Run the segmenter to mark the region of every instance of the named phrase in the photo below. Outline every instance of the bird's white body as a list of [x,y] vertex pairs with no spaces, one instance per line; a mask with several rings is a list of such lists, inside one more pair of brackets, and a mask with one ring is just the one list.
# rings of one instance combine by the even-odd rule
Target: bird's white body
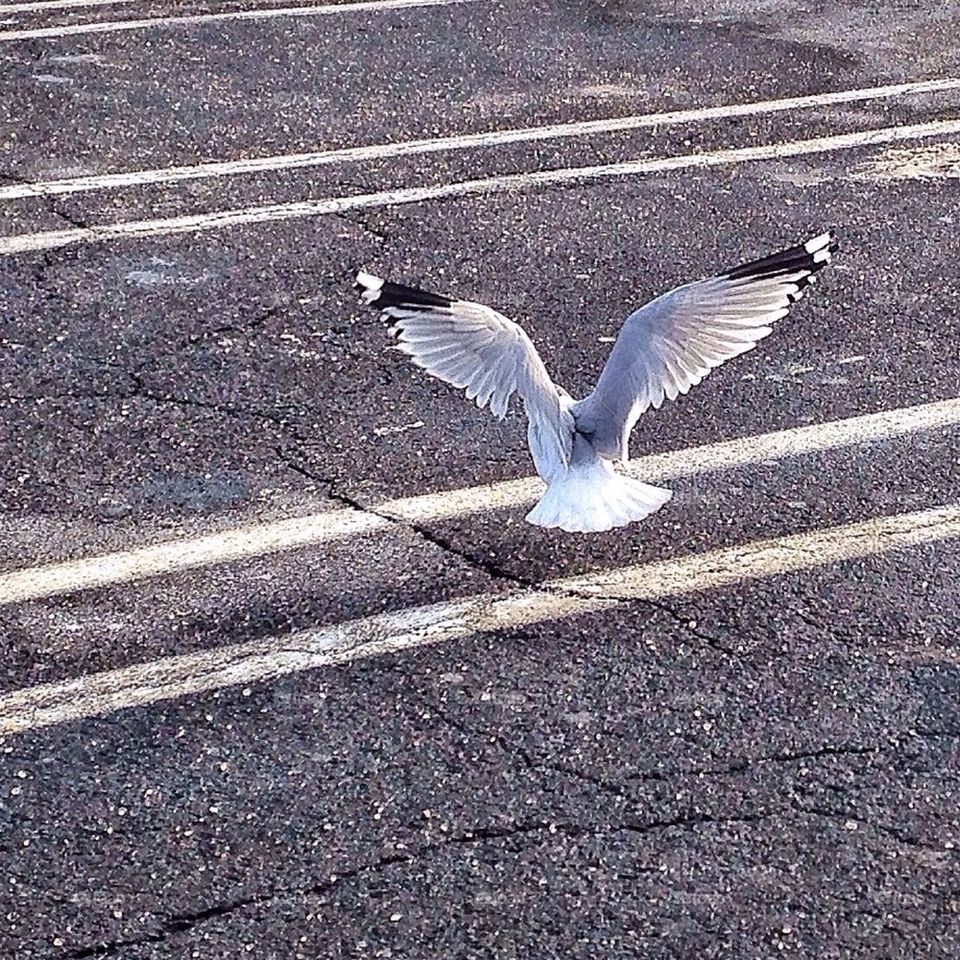
[[514,392],[522,398],[528,418],[528,443],[533,461],[547,490],[525,519],[534,524],[574,532],[603,532],[644,518],[668,502],[672,493],[617,473],[612,464],[627,461],[629,435],[641,413],[685,393],[722,362],[753,348],[788,311],[837,248],[833,234],[826,233],[798,246],[668,292],[635,311],[625,321],[593,392],[578,402],[553,382],[528,336],[515,322],[481,304],[453,299],[386,282],[362,271],[357,278],[363,302],[377,307],[394,321],[400,349],[433,375],[466,391],[467,397],[502,418]]

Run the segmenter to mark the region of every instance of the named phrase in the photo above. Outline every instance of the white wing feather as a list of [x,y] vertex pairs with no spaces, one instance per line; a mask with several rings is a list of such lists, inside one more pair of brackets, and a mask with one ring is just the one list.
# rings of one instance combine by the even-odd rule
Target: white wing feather
[[374,306],[393,322],[392,330],[398,338],[397,348],[430,374],[466,392],[466,396],[501,419],[507,414],[510,397],[515,393],[522,397],[530,426],[531,451],[542,477],[569,463],[573,432],[573,420],[531,340],[518,324],[489,307],[475,302],[453,299],[391,283],[361,271],[357,276],[362,302]]
[[646,304],[626,319],[593,392],[572,407],[578,430],[588,435],[602,456],[626,459],[629,434],[640,415],[651,406],[658,409],[665,399],[673,400],[700,382],[713,369],[729,359],[747,351],[772,332],[772,325],[787,314],[789,306],[801,297],[805,287],[814,281],[813,274],[829,262],[837,243],[830,232],[807,243],[701,281],[683,285]]

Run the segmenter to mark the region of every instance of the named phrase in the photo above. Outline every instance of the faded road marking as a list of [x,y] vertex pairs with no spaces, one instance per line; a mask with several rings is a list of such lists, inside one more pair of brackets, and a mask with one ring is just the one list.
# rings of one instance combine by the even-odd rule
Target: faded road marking
[[960,178],[960,143],[950,142],[917,147],[888,150],[860,165],[852,173],[853,178],[878,182],[907,180],[926,180]]
[[220,210],[208,213],[99,225],[0,238],[0,254],[13,254],[57,248],[76,243],[93,243],[200,232],[252,224],[283,222],[369,208],[395,206],[455,197],[478,196],[542,188],[571,183],[588,183],[605,179],[689,169],[699,169],[824,153],[960,133],[960,119],[884,128],[803,140],[599,165],[509,174],[465,181],[381,191],[375,193]]
[[500,631],[602,610],[625,600],[664,599],[858,559],[960,536],[960,503],[774,539],[689,556],[546,582],[540,588],[505,597],[488,595],[434,604],[287,635],[227,646],[19,690],[0,696],[0,735],[21,733],[39,728],[245,684],[261,683],[304,671],[456,640],[476,633]]
[[52,27],[0,31],[0,42],[58,38],[81,35],[110,33],[156,27],[189,26],[215,22],[260,20],[284,17],[303,17],[333,15],[357,12],[376,12],[414,8],[477,3],[481,0],[360,0],[354,2],[286,7],[266,8],[191,15],[83,23]]
[[246,175],[290,169],[297,169],[450,151],[490,148],[516,143],[591,136],[664,126],[689,124],[727,118],[767,114],[837,104],[942,92],[960,89],[960,78],[940,79],[817,94],[807,96],[577,122],[345,148],[204,163],[118,173],[69,177],[0,187],[0,200],[66,194],[88,191],[126,188],[154,184],[170,184],[191,180]]
[[[392,500],[375,505],[373,513],[339,509],[107,554],[0,574],[0,606],[221,564],[388,529],[392,518],[409,523],[435,522],[484,511],[515,508],[531,503],[539,496],[543,486],[535,477]],[[736,468],[751,464],[890,439],[921,431],[960,425],[960,398],[958,398],[647,456],[630,462],[630,474],[654,483]]]
[[5,4],[0,4],[0,14],[17,13],[25,13],[37,11],[67,9],[113,5],[118,5],[135,2],[137,0],[30,0],[30,2],[24,2]]

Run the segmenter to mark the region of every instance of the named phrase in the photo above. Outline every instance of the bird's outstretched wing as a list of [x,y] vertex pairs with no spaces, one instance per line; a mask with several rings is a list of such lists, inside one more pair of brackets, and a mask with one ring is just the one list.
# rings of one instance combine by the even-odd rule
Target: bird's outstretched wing
[[516,393],[522,398],[530,424],[531,447],[539,470],[541,466],[535,444],[546,459],[564,467],[569,463],[574,423],[530,338],[519,325],[486,305],[454,299],[386,281],[361,271],[355,281],[362,291],[361,302],[377,308],[394,323],[391,330],[398,338],[397,348],[410,356],[414,363],[436,377],[460,389],[481,408],[487,407],[501,420],[506,414],[511,396]]
[[651,406],[658,408],[664,401],[685,393],[724,361],[750,350],[771,331],[771,325],[784,316],[814,278],[814,274],[829,262],[838,245],[831,231],[802,244],[700,281],[680,286],[643,306],[626,319],[593,392],[572,407],[578,431],[586,433],[602,456],[627,459],[627,439],[638,417]]

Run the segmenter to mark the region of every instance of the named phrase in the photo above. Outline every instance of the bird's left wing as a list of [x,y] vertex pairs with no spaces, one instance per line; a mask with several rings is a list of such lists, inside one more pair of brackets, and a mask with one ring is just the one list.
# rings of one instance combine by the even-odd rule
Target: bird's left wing
[[454,299],[386,281],[361,271],[355,281],[362,291],[361,302],[377,308],[394,323],[391,330],[398,338],[397,347],[428,373],[460,389],[481,408],[488,407],[500,420],[506,415],[510,397],[516,392],[523,400],[528,418],[537,435],[537,440],[565,466],[569,461],[573,430],[572,419],[530,338],[517,323],[481,303]]
[[643,306],[626,319],[593,392],[572,407],[578,430],[590,436],[595,448],[605,456],[626,458],[628,435],[642,411],[685,393],[723,362],[749,350],[772,331],[771,325],[786,315],[821,268],[828,264],[838,244],[830,231],[802,244],[700,281],[680,286]]

